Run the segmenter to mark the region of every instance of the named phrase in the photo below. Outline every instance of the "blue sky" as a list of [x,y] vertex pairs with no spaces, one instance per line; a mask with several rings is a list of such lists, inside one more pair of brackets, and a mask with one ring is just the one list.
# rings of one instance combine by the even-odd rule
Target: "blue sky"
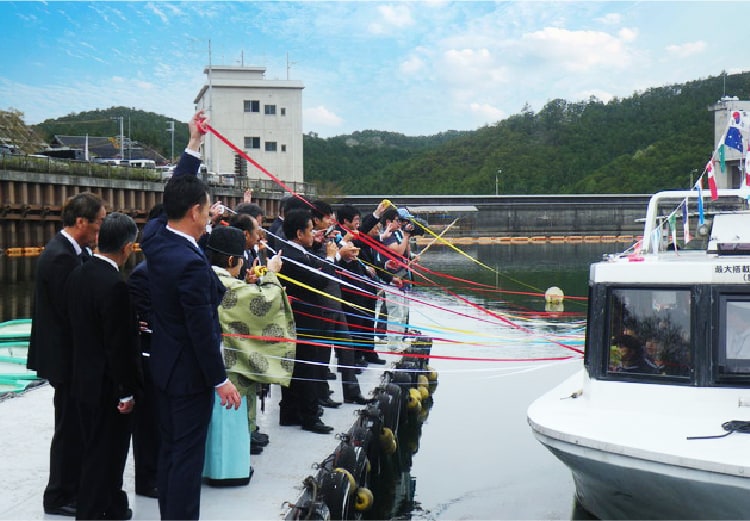
[[[409,135],[429,135],[448,130],[472,130],[520,112],[526,103],[536,112],[552,99],[584,100],[593,95],[602,100],[630,96],[634,91],[750,69],[744,20],[750,19],[750,2],[445,2],[439,1],[191,2],[12,2],[0,1],[0,109],[20,109],[29,124],[71,113],[124,105],[186,121],[192,115],[194,98],[206,80],[203,69],[209,62],[209,40],[212,64],[266,66],[268,79],[291,79],[303,81],[304,131],[327,137],[368,129],[399,132]],[[221,121],[212,122],[220,131]]]

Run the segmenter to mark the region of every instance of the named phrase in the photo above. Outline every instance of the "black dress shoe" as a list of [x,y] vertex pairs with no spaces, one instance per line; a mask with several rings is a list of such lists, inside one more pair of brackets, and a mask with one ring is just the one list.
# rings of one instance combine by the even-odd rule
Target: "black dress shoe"
[[353,397],[344,398],[344,403],[349,404],[368,405],[366,404],[374,403],[375,399],[368,399],[364,397],[361,394]]
[[256,430],[250,435],[251,443],[263,447],[267,446],[269,443],[269,436]]
[[250,448],[250,454],[253,455],[258,455],[262,453],[263,451],[263,447],[259,445],[253,444],[251,441]]
[[375,357],[368,358],[365,360],[369,363],[379,365],[383,365],[387,362],[385,360],[378,357],[379,356],[373,356]]
[[127,521],[132,519],[133,514],[132,509],[127,508],[123,511],[117,512],[105,512],[101,519],[108,520],[114,520]]
[[338,408],[341,404],[341,402],[338,402],[333,400],[329,397],[325,399],[319,399],[319,403],[324,407],[329,408]]
[[365,368],[367,367],[368,363],[365,359],[359,359],[354,362],[354,365],[358,367]]
[[158,498],[158,491],[156,486],[140,486],[136,485],[135,491],[137,496],[138,495],[153,498]]
[[327,372],[326,378],[330,380],[336,380],[336,374],[330,371]]
[[52,515],[58,515],[76,517],[76,506],[74,502],[72,502],[67,504],[55,507],[44,507],[45,514]]
[[317,418],[316,421],[306,422],[302,424],[302,429],[305,430],[320,434],[328,434],[334,430],[334,428],[330,426],[325,425]]

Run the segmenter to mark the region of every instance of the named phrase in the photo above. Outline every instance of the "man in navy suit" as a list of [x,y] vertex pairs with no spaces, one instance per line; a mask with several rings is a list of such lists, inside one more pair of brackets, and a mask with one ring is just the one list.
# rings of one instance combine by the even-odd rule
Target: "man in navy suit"
[[70,273],[89,256],[88,248],[95,246],[100,226],[107,212],[101,198],[85,191],[68,199],[62,210],[63,229],[49,241],[37,262],[32,313],[32,328],[26,367],[36,371],[39,377],[47,379],[55,390],[54,398],[55,424],[50,449],[50,465],[49,480],[44,492],[43,505],[46,514],[75,516],[80,469],[81,438],[79,420],[71,394],[72,343],[64,289]]
[[210,200],[206,185],[196,176],[200,162],[200,142],[203,134],[199,126],[204,114],[199,110],[189,123],[190,141],[164,191],[163,201],[165,214],[148,222],[144,229],[142,247],[148,263],[153,315],[151,358],[151,372],[157,395],[161,440],[157,487],[161,519],[199,519],[201,476],[204,463],[206,437],[216,390],[223,406],[239,408],[241,397],[232,383],[227,379],[220,349],[221,329],[218,317],[218,308],[225,289],[211,268],[197,242],[204,233],[209,219]]
[[77,519],[113,519],[126,520],[132,517],[127,496],[123,489],[123,474],[130,443],[131,425],[130,415],[134,405],[134,397],[141,387],[138,360],[138,326],[127,287],[119,271],[131,254],[138,231],[137,224],[128,216],[114,211],[104,219],[99,233],[98,252],[90,260],[74,269],[69,277],[66,289],[73,342],[72,392],[79,414],[83,444],[81,474],[76,511]]

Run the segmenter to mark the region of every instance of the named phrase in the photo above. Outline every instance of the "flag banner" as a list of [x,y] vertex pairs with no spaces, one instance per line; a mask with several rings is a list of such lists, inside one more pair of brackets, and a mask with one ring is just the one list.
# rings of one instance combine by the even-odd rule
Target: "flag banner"
[[725,134],[724,143],[727,147],[735,149],[740,152],[744,151],[743,141],[743,137],[741,132],[739,128],[735,126],[730,126]]
[[705,169],[708,175],[708,183],[711,195],[711,199],[714,200],[718,199],[718,191],[716,183],[714,176],[714,172],[713,165],[712,161],[709,161],[706,166]]
[[676,222],[676,210],[670,214],[668,219],[670,234],[672,242],[674,246],[675,251],[677,251],[677,245]]
[[723,174],[726,170],[725,157],[725,151],[724,144],[720,144],[718,148],[720,164],[720,170]]
[[748,145],[748,149],[745,154],[744,163],[744,170],[745,186],[750,186],[750,142]]
[[694,187],[698,192],[697,202],[698,206],[699,225],[703,225],[705,222],[704,212],[703,208],[702,191],[701,179],[699,178],[696,183]]
[[686,198],[682,203],[682,209],[683,231],[683,244],[687,244],[691,240],[689,231],[688,208],[688,202]]

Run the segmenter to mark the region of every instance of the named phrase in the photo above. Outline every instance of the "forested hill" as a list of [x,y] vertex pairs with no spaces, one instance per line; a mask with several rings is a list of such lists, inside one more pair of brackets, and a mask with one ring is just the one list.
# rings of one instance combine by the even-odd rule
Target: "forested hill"
[[[514,194],[593,193],[651,193],[662,189],[685,188],[701,173],[713,150],[713,113],[706,110],[725,94],[750,100],[750,73],[711,77],[683,84],[654,88],[605,103],[593,98],[586,101],[552,100],[538,112],[525,110],[493,125],[473,131],[448,131],[431,136],[409,137],[399,133],[370,130],[324,139],[312,133],[304,136],[304,175],[306,181],[318,184],[320,194],[494,194],[496,175],[498,192]],[[119,122],[111,118],[125,116],[125,135],[157,149],[165,156],[169,155],[172,136],[167,130],[170,117],[123,107],[113,107],[46,121],[32,128],[49,140],[54,134],[114,136],[119,133]],[[180,151],[187,139],[187,125],[177,123],[175,127],[175,148]]]
[[[683,84],[649,89],[633,96],[604,103],[595,99],[579,102],[552,100],[537,113],[525,110],[496,124],[466,133],[446,133],[442,139],[422,138],[421,150],[405,136],[389,135],[386,143],[378,143],[355,136],[325,139],[305,135],[305,180],[315,182],[333,183],[341,194],[491,194],[495,192],[495,177],[499,169],[498,187],[499,193],[522,194],[577,193],[651,193],[658,190],[688,188],[702,171],[713,150],[713,113],[706,110],[726,94],[750,100],[750,73],[733,75],[712,77]],[[370,138],[379,133],[367,132]]]

